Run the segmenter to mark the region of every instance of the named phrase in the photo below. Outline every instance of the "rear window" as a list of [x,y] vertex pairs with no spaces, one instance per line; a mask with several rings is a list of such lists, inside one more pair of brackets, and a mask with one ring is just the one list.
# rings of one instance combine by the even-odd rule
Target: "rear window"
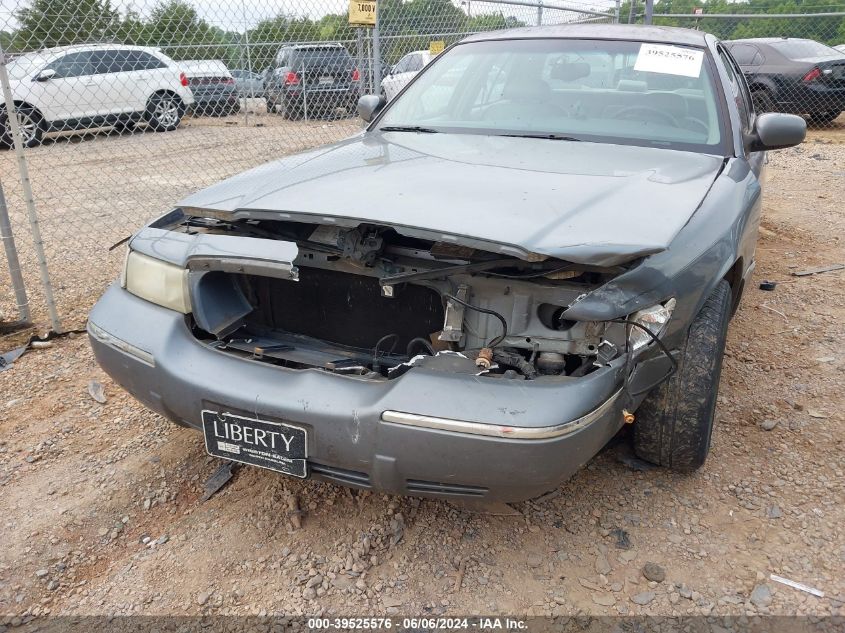
[[351,56],[345,48],[339,47],[326,47],[321,48],[293,49],[291,56],[290,66],[294,67],[302,65],[307,65],[331,63],[346,62],[351,62]]
[[773,48],[789,59],[795,61],[801,61],[807,59],[814,59],[828,57],[838,58],[844,55],[833,48],[811,40],[784,40],[770,44]]

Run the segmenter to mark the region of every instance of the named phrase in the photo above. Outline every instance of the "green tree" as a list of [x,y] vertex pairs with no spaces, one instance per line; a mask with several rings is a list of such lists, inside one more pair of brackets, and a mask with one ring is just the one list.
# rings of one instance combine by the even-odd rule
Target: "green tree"
[[195,59],[218,59],[227,60],[233,56],[223,31],[210,25],[199,16],[195,8],[183,0],[163,0],[152,11],[141,38],[144,44],[159,47],[171,57],[178,60]]
[[470,32],[487,31],[526,26],[526,23],[513,16],[506,16],[500,12],[480,15],[468,18],[466,21],[465,29]]
[[317,23],[317,27],[320,40],[329,41],[350,42],[356,39],[356,31],[355,27],[349,25],[348,18],[348,14],[328,14],[320,19]]
[[310,19],[281,14],[276,17],[259,22],[257,26],[249,31],[250,52],[253,69],[258,70],[266,68],[273,65],[277,52],[284,43],[293,43],[312,42],[321,40],[319,27]]
[[20,51],[79,43],[100,41],[111,39],[119,26],[120,18],[118,13],[113,7],[110,0],[32,0],[31,5],[20,9],[16,13],[20,26],[14,37],[13,46],[15,50]]
[[[723,40],[764,37],[794,37],[807,38],[830,44],[836,44],[845,39],[845,20],[835,16],[816,17],[811,14],[820,11],[835,12],[845,10],[845,2],[837,0],[821,9],[818,2],[801,0],[749,0],[745,2],[728,2],[724,0],[662,0],[655,3],[655,13],[690,14],[694,8],[702,8],[703,16],[694,18],[680,18],[668,17],[654,18],[658,25],[687,27],[709,32]],[[725,19],[707,17],[720,14],[756,14],[774,17]],[[642,0],[635,0],[635,21],[641,22],[644,6]],[[625,0],[620,11],[623,23],[627,20],[631,0]],[[777,14],[805,14],[810,14],[806,17],[778,18]]]

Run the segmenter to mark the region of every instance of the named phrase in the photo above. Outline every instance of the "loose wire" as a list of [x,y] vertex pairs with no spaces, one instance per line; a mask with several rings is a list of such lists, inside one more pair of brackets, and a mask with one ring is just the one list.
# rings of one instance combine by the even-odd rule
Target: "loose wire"
[[[621,323],[637,327],[645,331],[652,341],[658,346],[661,351],[669,360],[672,366],[669,373],[662,381],[667,379],[676,373],[679,367],[678,363],[665,344],[660,338],[644,325],[630,319],[615,319],[610,322]],[[626,362],[624,387],[627,392],[630,376],[628,369],[632,354],[628,349],[627,335],[626,337],[626,349],[627,355]],[[633,396],[641,395],[642,392],[629,394]]]
[[503,331],[500,335],[491,340],[487,347],[493,348],[500,344],[506,337],[508,333],[508,327],[507,322],[501,314],[493,310],[488,309],[475,306],[450,294],[444,294],[446,298],[454,301],[472,310],[493,316],[501,322]]

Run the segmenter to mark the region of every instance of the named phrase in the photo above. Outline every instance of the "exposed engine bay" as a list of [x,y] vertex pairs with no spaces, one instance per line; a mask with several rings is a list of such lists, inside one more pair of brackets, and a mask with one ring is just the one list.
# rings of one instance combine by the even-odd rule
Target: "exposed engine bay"
[[313,368],[375,380],[390,380],[415,367],[505,379],[534,380],[576,378],[604,365],[626,349],[625,323],[566,320],[567,306],[626,270],[628,266],[598,267],[533,255],[524,259],[481,250],[452,241],[430,241],[401,234],[391,227],[362,224],[352,228],[335,225],[260,219],[232,219],[180,215],[163,217],[156,227],[192,235],[228,235],[296,244],[296,258],[285,267],[264,266],[205,256],[199,264],[191,265],[192,327],[195,337],[218,351],[291,368]]

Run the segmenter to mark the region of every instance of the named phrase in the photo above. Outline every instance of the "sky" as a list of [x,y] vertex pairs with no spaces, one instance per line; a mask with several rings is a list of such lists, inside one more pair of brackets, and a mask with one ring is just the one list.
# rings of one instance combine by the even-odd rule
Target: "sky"
[[[197,10],[200,16],[209,23],[223,29],[242,32],[245,28],[252,28],[260,21],[283,13],[292,15],[318,18],[328,13],[345,13],[348,8],[348,0],[188,0]],[[478,0],[470,0],[472,15],[502,11],[506,15],[514,15],[526,21],[536,15],[536,9],[529,7],[485,3]],[[549,5],[595,8],[614,7],[614,0],[559,0],[550,0],[543,2],[548,6],[544,11],[545,19],[550,22],[561,21],[562,12],[553,10]],[[12,30],[16,25],[14,13],[18,8],[29,5],[29,0],[0,0],[0,30]],[[144,16],[157,4],[157,0],[112,0],[112,5],[122,12],[131,8]],[[456,6],[461,6],[461,0],[452,0]]]

